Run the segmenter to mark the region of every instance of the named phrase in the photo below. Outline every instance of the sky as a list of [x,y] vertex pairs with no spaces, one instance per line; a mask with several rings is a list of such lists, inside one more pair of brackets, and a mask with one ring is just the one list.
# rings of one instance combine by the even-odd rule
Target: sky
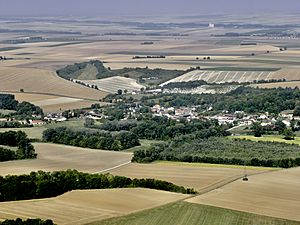
[[300,0],[0,0],[0,16],[7,15],[45,16],[58,15],[92,16],[97,16],[106,15],[110,16],[125,15],[159,15],[164,13],[169,14],[187,14],[191,13],[196,14],[226,14],[230,13],[234,14],[255,13],[300,13]]

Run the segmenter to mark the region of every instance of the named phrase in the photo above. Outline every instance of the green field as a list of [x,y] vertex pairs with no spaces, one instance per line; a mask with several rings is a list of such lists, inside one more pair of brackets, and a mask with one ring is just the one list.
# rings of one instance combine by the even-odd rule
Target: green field
[[0,109],[0,114],[4,115],[8,115],[17,111],[13,110],[10,110]]
[[234,138],[245,139],[258,142],[257,141],[274,142],[279,142],[291,144],[296,144],[300,145],[300,137],[295,137],[295,139],[293,140],[287,140],[283,139],[283,136],[277,135],[266,135],[261,137],[257,137],[246,135],[243,135],[239,136],[231,136],[228,138]]
[[121,217],[109,219],[90,224],[97,225],[299,225],[300,222],[297,222],[280,219],[264,216],[238,211],[203,205],[190,203],[180,201],[175,203],[169,204],[156,208],[136,213]]
[[128,149],[124,151],[127,152],[135,152],[133,151],[144,149],[145,147],[149,147],[153,144],[163,143],[162,142],[164,141],[152,140],[143,139],[139,140],[141,145],[140,146],[136,146]]

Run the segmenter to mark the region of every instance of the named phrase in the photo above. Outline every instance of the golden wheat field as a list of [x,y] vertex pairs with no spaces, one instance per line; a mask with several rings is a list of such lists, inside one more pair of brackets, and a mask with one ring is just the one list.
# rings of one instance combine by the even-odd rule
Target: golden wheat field
[[97,100],[101,99],[106,96],[106,92],[100,91],[82,86],[69,81],[63,79],[57,76],[56,73],[48,70],[28,68],[10,67],[0,67],[0,90],[7,92],[19,92],[21,88],[25,92],[32,93],[54,95],[64,97],[78,98],[80,99]]
[[81,148],[70,146],[52,144],[44,143],[34,143],[35,150],[38,155],[37,159],[27,160],[22,160],[2,162],[0,164],[0,175],[16,174],[27,174],[33,171],[43,170],[46,171],[54,171],[71,169],[75,169],[79,171],[85,172],[89,172],[94,173],[104,171],[111,168],[130,162],[132,155],[131,153],[96,150]]
[[107,218],[125,215],[131,213],[155,207],[186,198],[189,195],[139,188],[123,189],[84,190],[72,191],[57,197],[45,199],[10,202],[4,202],[0,203],[0,220],[9,219],[13,219],[18,217],[25,218],[34,218],[51,219],[56,223],[62,225],[78,225],[100,220]]
[[[193,188],[199,191],[205,191],[213,187],[225,184],[241,177],[244,173],[244,167],[229,168],[231,167],[219,167],[216,165],[203,164],[199,165],[191,163],[192,164],[184,163],[167,163],[161,163],[143,164],[133,163],[111,170],[110,173],[117,175],[125,176],[133,178],[152,178],[169,181],[178,185]],[[264,172],[264,169],[260,170],[255,170],[255,169],[248,172],[252,174]],[[269,170],[266,167],[265,170]]]
[[207,193],[187,200],[188,202],[209,205],[254,213],[268,216],[300,221],[300,196],[299,192],[300,188],[300,175],[299,177],[300,167],[288,169],[258,175],[250,176],[248,182],[244,182],[239,180]]

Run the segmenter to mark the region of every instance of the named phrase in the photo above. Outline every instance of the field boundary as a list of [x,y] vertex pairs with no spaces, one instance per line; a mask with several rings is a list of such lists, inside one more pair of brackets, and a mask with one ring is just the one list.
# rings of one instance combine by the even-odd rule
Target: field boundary
[[[91,101],[103,102],[104,103],[103,101],[99,101],[99,99],[94,99],[78,97],[70,96],[66,95],[56,94],[45,92],[39,92],[29,91],[23,92],[17,91],[1,90],[0,89],[0,93],[11,93],[15,94],[18,93],[25,94],[29,94],[46,95],[58,97],[65,97],[69,98],[82,100]],[[107,104],[109,104],[108,102]]]

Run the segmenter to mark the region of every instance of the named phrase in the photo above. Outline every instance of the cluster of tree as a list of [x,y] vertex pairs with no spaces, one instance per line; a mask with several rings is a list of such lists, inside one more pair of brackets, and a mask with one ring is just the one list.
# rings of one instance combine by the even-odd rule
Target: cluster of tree
[[14,110],[17,112],[11,113],[12,116],[22,118],[22,119],[26,118],[30,118],[33,116],[31,115],[42,116],[43,114],[43,112],[41,108],[32,104],[28,102],[23,102],[19,103],[16,99],[15,101],[15,96],[10,94],[0,94],[0,109]]
[[295,127],[295,120],[291,121],[291,128],[288,128],[281,120],[277,120],[274,125],[275,126],[262,126],[261,123],[257,122],[253,123],[251,127],[252,133],[255,137],[260,137],[265,134],[272,134],[273,131],[278,132],[278,134],[283,135],[283,138],[287,140],[294,140],[295,135],[294,131],[298,130],[299,129]]
[[18,104],[18,101],[15,100],[15,96],[10,94],[0,94],[0,109],[15,110]]
[[0,147],[0,162],[13,160],[17,159],[17,156],[15,151],[8,149]]
[[64,68],[57,70],[57,74],[61,77],[65,79],[71,80],[72,79],[79,79],[77,78],[81,75],[80,71],[84,69],[89,65],[96,67],[97,71],[96,78],[100,79],[101,78],[105,78],[110,76],[110,72],[109,69],[105,68],[102,61],[97,60],[92,60],[88,62],[76,63],[72,65],[69,65]]
[[52,220],[44,220],[46,221],[39,219],[31,219],[23,220],[20,218],[15,219],[17,220],[6,220],[2,222],[0,222],[0,225],[55,225]]
[[139,141],[138,136],[131,132],[125,131],[120,132],[112,134],[108,132],[98,132],[86,130],[76,131],[69,129],[65,127],[60,127],[56,128],[50,128],[43,132],[43,140],[46,141],[60,144],[71,145],[81,147],[91,148],[98,149],[119,151],[140,145]]
[[28,127],[32,127],[32,125],[24,124],[18,123],[20,122],[12,121],[7,121],[5,122],[0,122],[0,128],[21,128]]
[[152,179],[132,179],[120,176],[115,176],[108,174],[91,174],[79,172],[75,170],[66,170],[68,171],[46,172],[41,171],[35,172],[31,172],[30,175],[9,175],[5,177],[0,177],[0,201],[11,201],[43,198],[54,197],[73,190],[94,189],[121,188],[132,188],[139,187],[155,189],[190,194],[196,192],[192,189],[185,189],[184,187],[175,185],[171,183],[164,181]]
[[166,58],[166,56],[162,55],[149,55],[145,56],[133,56],[132,59],[147,59],[152,58],[150,59],[155,58]]
[[131,120],[121,121],[116,120],[112,121],[108,121],[98,126],[93,126],[90,128],[97,128],[102,130],[111,131],[129,131],[133,129],[133,128],[138,126],[138,122],[135,120]]
[[36,158],[37,155],[33,146],[27,136],[25,132],[20,131],[14,132],[16,131],[7,131],[9,132],[0,133],[0,145],[3,145],[13,147],[17,147],[17,151],[12,151],[12,150],[0,148],[0,161],[4,161],[18,159],[25,159]]
[[177,82],[169,83],[163,86],[164,88],[169,89],[179,88],[180,89],[189,89],[196,88],[203,85],[208,85],[208,83],[206,81],[202,80],[194,80],[196,81],[181,82]]
[[[147,67],[143,68],[138,67],[134,68],[128,68],[126,67],[121,69],[111,70],[111,68],[106,68],[103,64],[103,62],[96,60],[87,62],[77,63],[73,65],[68,65],[67,67],[57,70],[57,74],[61,77],[69,80],[78,79],[86,67],[89,65],[95,66],[97,70],[97,74],[95,75],[95,79],[100,79],[115,76],[121,76],[133,78],[138,80],[142,83],[148,82],[152,85],[157,85],[171,79],[176,77],[185,73],[185,71],[177,70],[153,69]],[[92,87],[97,89],[97,86]]]
[[254,166],[277,167],[288,168],[300,165],[300,149],[299,145],[271,142],[257,142],[246,140],[236,139],[232,139],[221,137],[213,137],[209,138],[197,138],[186,141],[179,140],[173,140],[167,143],[154,145],[147,149],[135,151],[134,154],[133,161],[138,162],[150,162],[156,160],[178,161],[187,162],[198,162],[205,163],[224,164],[245,165]]
[[125,130],[135,134],[138,138],[143,139],[167,140],[178,136],[183,135],[189,134],[200,131],[209,129],[214,130],[218,130],[220,133],[225,134],[228,127],[223,125],[219,125],[216,120],[194,120],[189,122],[185,120],[180,121],[176,121],[165,117],[153,117],[150,115],[139,118],[138,121],[134,121],[130,120],[126,121],[118,121],[106,122],[98,126],[93,127],[103,130],[110,131],[118,131]]

